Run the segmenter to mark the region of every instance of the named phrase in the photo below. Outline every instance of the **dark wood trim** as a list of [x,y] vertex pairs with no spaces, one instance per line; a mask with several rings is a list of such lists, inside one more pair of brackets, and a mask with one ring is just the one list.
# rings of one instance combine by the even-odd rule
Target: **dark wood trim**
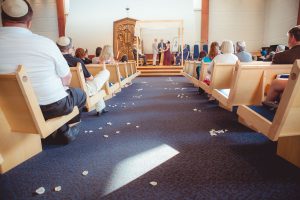
[[64,0],[56,0],[57,8],[57,13],[58,25],[59,37],[64,36],[65,36],[65,31],[66,21],[66,17],[64,13]]
[[206,44],[208,44],[208,39],[209,23],[209,0],[202,0],[202,4],[201,21],[201,45]]

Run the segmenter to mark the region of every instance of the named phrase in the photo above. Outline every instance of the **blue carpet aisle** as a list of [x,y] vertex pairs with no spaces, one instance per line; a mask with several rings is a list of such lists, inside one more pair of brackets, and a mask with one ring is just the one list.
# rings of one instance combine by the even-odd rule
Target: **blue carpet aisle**
[[[115,97],[106,103],[110,112],[100,117],[93,116],[94,113],[84,113],[80,136],[71,144],[66,146],[45,146],[43,152],[0,177],[0,199],[6,200],[49,199],[70,199],[74,200],[81,199],[92,200],[96,199],[161,200],[168,199],[172,200],[195,199],[300,199],[300,170],[287,162],[276,156],[276,145],[260,134],[255,133],[238,123],[236,115],[219,108],[217,104],[207,102],[207,98],[203,95],[197,95],[197,89],[189,84],[184,77],[137,78],[133,85],[124,89]],[[34,191],[40,187],[44,187],[47,191],[41,195],[35,195]],[[62,190],[58,192],[52,191],[55,186],[61,186]],[[87,176],[81,175],[84,170],[89,171]]]

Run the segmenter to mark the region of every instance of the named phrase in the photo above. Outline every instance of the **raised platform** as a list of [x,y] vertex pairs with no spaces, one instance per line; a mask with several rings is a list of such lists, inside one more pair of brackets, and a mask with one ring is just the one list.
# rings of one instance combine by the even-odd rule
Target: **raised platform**
[[141,72],[141,75],[139,76],[182,76],[182,73],[183,67],[179,66],[154,66],[151,65],[147,66],[141,66],[137,67],[137,70]]

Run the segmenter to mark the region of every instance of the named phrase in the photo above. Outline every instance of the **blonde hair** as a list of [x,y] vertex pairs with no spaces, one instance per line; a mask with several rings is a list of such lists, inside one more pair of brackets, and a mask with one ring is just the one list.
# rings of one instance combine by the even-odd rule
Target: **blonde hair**
[[223,54],[230,53],[232,53],[230,54],[234,53],[234,51],[233,42],[229,40],[225,40],[224,42],[223,40],[221,47],[221,51]]
[[99,57],[99,60],[103,61],[107,62],[105,61],[113,60],[114,58],[114,56],[112,46],[108,45],[105,45],[103,48],[101,53]]

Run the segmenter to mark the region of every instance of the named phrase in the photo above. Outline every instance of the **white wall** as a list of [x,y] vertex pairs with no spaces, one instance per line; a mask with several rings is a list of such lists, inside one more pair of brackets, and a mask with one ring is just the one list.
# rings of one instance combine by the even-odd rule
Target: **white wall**
[[197,41],[199,41],[200,35],[196,35],[197,33],[195,25],[195,18],[193,10],[193,0],[113,0],[109,1],[105,0],[91,0],[87,1],[77,0],[72,0],[70,3],[70,13],[67,19],[67,34],[74,39],[75,46],[80,47],[88,48],[92,54],[97,46],[102,46],[106,44],[113,45],[113,22],[120,19],[127,17],[125,9],[128,5],[130,9],[129,17],[141,20],[184,20],[185,38],[185,42],[193,44]]
[[[58,28],[57,15],[56,0],[28,0],[28,1],[32,7],[34,13],[33,16],[32,26],[31,31],[37,34],[42,35],[56,41],[58,37]],[[0,19],[0,26],[2,26],[1,17]],[[0,3],[2,2],[1,0]]]
[[296,25],[297,25],[297,21],[299,4],[299,0],[266,0],[265,13],[265,27],[264,40],[263,44],[264,46],[268,46],[276,44],[283,44],[287,45],[287,33],[289,29]]
[[221,43],[224,40],[228,39],[234,42],[240,40],[246,41],[248,51],[255,51],[259,49],[262,45],[263,41],[264,29],[264,15],[265,1],[261,0],[210,0],[209,17],[209,44],[213,41],[217,41]]

